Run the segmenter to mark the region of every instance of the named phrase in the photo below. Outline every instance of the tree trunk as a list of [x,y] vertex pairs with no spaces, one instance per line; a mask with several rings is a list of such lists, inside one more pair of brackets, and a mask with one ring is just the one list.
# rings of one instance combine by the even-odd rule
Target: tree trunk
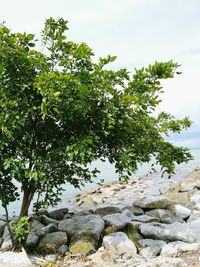
[[20,218],[24,216],[28,216],[28,210],[32,199],[34,194],[34,190],[27,187],[23,187],[23,198],[21,208],[20,214],[19,216]]

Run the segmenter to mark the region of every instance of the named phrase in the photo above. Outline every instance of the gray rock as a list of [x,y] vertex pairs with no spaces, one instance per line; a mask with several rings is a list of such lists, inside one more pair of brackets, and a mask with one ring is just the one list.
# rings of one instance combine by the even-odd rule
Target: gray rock
[[45,225],[38,221],[34,219],[31,223],[30,228],[31,228],[31,232],[36,232],[43,228],[44,226],[45,228]]
[[47,209],[43,208],[39,209],[39,211],[37,212],[40,216],[41,215],[49,216],[49,213]]
[[173,256],[177,256],[179,252],[195,251],[199,249],[200,247],[199,243],[192,243],[190,244],[179,241],[174,241],[176,242],[171,242],[167,244],[162,248],[161,253],[162,256],[167,256],[171,257]]
[[134,244],[131,240],[129,240],[125,233],[121,232],[117,232],[106,236],[103,238],[103,245],[108,252],[112,255],[113,258],[117,256],[124,256],[133,257],[137,252],[137,250]]
[[137,216],[138,215],[143,215],[144,213],[144,211],[140,208],[136,206],[132,205],[134,206],[126,206],[121,209],[123,211],[124,210],[128,210],[133,214]]
[[65,232],[52,232],[54,233],[50,233],[46,234],[46,236],[42,238],[37,248],[38,252],[52,253],[56,253],[61,245],[67,245],[67,236]]
[[64,254],[67,252],[68,248],[68,246],[66,245],[62,245],[58,248],[58,252]]
[[68,209],[66,208],[61,208],[63,209],[59,209],[52,211],[49,213],[50,217],[51,218],[55,220],[63,220],[65,214],[66,215],[68,213]]
[[162,209],[166,208],[169,204],[169,202],[167,198],[163,196],[152,196],[148,197],[145,197],[141,199],[134,201],[133,205],[137,206],[141,208],[148,209]]
[[110,214],[119,213],[121,212],[120,208],[116,206],[107,206],[105,207],[97,208],[95,211],[95,213],[101,216],[105,216]]
[[90,236],[82,235],[84,236],[78,236],[72,239],[70,243],[69,249],[70,253],[75,254],[89,255],[92,252],[96,251],[96,249],[98,245],[98,241],[94,239]]
[[42,228],[38,231],[36,233],[39,237],[43,237],[48,233],[56,232],[58,228],[55,224],[50,224]]
[[162,247],[167,243],[161,240],[145,239],[141,239],[143,240],[139,240],[139,242],[143,248],[141,249],[140,254],[145,257],[154,257],[159,255],[162,248]]
[[[91,210],[84,210],[76,212],[74,216],[85,216],[90,215],[95,213],[90,209]],[[66,217],[67,216],[63,217],[66,218]]]
[[156,217],[150,216],[149,216],[145,214],[145,215],[134,216],[132,219],[132,220],[146,223],[153,222],[160,222],[160,219]]
[[99,215],[88,215],[86,216],[74,216],[73,218],[61,221],[59,224],[58,229],[67,233],[70,239],[71,238],[76,235],[85,235],[92,236],[95,240],[99,240],[101,234],[104,228],[105,224],[104,222]]
[[187,243],[191,243],[200,242],[200,232],[199,230],[200,226],[200,222],[196,221],[198,222],[182,223],[177,222],[170,224],[151,223],[145,224],[140,224],[139,228],[143,236],[150,238],[156,239],[160,239],[170,241],[176,241],[178,240],[183,241]]
[[104,216],[103,218],[104,222],[105,220],[106,226],[113,226],[116,230],[120,230],[126,227],[127,225],[131,220],[132,219],[124,214],[118,213],[114,213],[116,214],[112,214]]
[[33,266],[26,253],[24,252],[16,253],[18,252],[7,252],[1,253],[0,251],[0,267],[31,267]]
[[39,242],[39,236],[33,232],[31,233],[29,233],[27,237],[26,243],[26,247],[30,250],[35,249],[37,246]]
[[59,221],[53,219],[46,216],[47,215],[42,215],[41,218],[41,220],[44,225],[53,224],[58,225],[59,223]]
[[170,211],[171,210],[161,209],[153,209],[155,210],[151,210],[145,213],[147,215],[159,218],[160,222],[163,223],[167,223],[167,224],[175,222],[175,216],[174,212]]

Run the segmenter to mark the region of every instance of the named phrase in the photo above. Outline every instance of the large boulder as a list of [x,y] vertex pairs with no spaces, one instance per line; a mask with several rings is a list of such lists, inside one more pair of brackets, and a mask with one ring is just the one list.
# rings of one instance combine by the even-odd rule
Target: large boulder
[[141,222],[145,223],[154,222],[160,222],[160,219],[158,217],[154,216],[149,216],[146,214],[144,215],[134,216],[132,219],[132,220]]
[[126,227],[127,225],[131,220],[131,218],[126,215],[122,213],[114,213],[116,214],[112,214],[104,216],[103,218],[104,222],[105,220],[106,226],[111,226],[115,228],[116,230],[120,230]]
[[200,223],[198,220],[197,222],[183,223],[176,222],[171,224],[152,223],[144,224],[140,224],[139,228],[143,236],[150,238],[156,239],[160,239],[168,241],[176,241],[178,240],[183,241],[187,243],[191,243],[200,242],[200,233],[199,229],[200,227]]
[[129,240],[125,233],[121,232],[117,232],[106,236],[103,239],[103,245],[108,252],[114,257],[116,256],[120,256],[124,255],[129,257],[133,257],[137,252],[137,250],[134,244],[131,240]]
[[36,233],[39,237],[43,237],[48,233],[56,232],[57,230],[57,226],[54,224],[50,224],[46,226],[37,231]]
[[133,214],[137,216],[138,215],[143,215],[144,213],[144,211],[140,208],[136,206],[132,205],[134,206],[125,206],[120,210],[124,211],[122,210],[128,210]]
[[68,242],[67,236],[65,232],[52,232],[54,233],[50,233],[46,234],[46,236],[42,238],[37,248],[38,253],[39,252],[50,253],[56,253],[61,245],[67,245],[67,240]]
[[184,242],[178,241],[174,241],[176,242],[171,242],[167,244],[162,248],[161,253],[162,256],[168,256],[170,257],[177,256],[179,252],[196,251],[200,248],[200,247],[199,243],[193,243],[189,244]]
[[18,252],[3,252],[5,253],[0,252],[0,267],[31,267],[33,266],[26,253],[24,252],[16,253]]
[[187,206],[188,206],[190,202],[191,192],[169,192],[165,194],[165,196],[168,200],[170,202],[176,204],[181,204]]
[[133,202],[133,205],[137,206],[144,209],[162,209],[166,208],[169,204],[169,202],[167,198],[163,196],[152,196],[148,197],[145,197],[141,199],[139,199]]
[[89,236],[81,236],[80,238],[76,238],[74,241],[73,238],[70,244],[69,251],[73,254],[77,254],[88,255],[88,254],[93,252],[94,253],[97,247],[98,243],[98,242],[91,237]]
[[39,237],[36,233],[32,232],[33,233],[29,233],[27,237],[26,244],[26,248],[29,250],[34,250],[38,244],[39,242]]
[[58,229],[67,233],[70,239],[71,238],[76,235],[83,235],[92,236],[95,240],[99,240],[101,234],[104,228],[105,224],[104,222],[99,215],[88,215],[86,216],[74,216],[73,218],[61,221],[58,226]]

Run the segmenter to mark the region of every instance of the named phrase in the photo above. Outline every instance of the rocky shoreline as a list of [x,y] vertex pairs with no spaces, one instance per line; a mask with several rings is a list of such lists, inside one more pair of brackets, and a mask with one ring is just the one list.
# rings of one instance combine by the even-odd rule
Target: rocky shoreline
[[[200,230],[200,171],[198,168],[192,172],[186,171],[182,177],[176,175],[170,180],[160,178],[160,174],[142,177],[131,177],[128,183],[116,182],[89,191],[83,195],[78,195],[69,203],[68,208],[57,209],[50,212],[42,208],[37,216],[31,216],[30,229],[26,242],[26,247],[29,257],[24,250],[15,257],[13,252],[8,252],[12,244],[5,222],[0,217],[0,242],[1,246],[0,259],[0,266],[45,266],[48,262],[54,266],[100,266],[136,266],[141,267],[168,266],[200,266]],[[21,262],[17,265],[16,258]],[[16,260],[12,265],[12,259]]]

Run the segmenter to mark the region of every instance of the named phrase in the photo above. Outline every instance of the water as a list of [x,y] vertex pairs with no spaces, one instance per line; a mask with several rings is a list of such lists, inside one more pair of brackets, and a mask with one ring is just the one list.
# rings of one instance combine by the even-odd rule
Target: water
[[[104,183],[109,183],[118,180],[118,176],[115,172],[114,166],[109,163],[110,162],[104,162],[98,161],[91,165],[93,165],[93,167],[97,167],[101,172],[98,176],[98,179],[104,179]],[[191,161],[187,164],[182,164],[176,167],[177,171],[176,176],[177,177],[181,178],[189,172],[193,170],[195,167],[200,166],[200,148],[196,148],[198,149],[191,149],[191,152],[194,158],[195,159]],[[64,186],[65,192],[63,192],[62,198],[62,202],[59,206],[63,205],[63,204],[68,202],[71,199],[77,194],[79,193],[83,193],[88,190],[94,188],[98,187],[97,183],[87,184],[81,190],[77,189],[76,189],[71,185],[69,183]],[[147,164],[143,164],[142,166],[139,166],[138,170],[136,173],[137,176],[142,176],[146,175],[149,171],[151,167]],[[16,202],[10,204],[9,206],[9,210],[10,214],[16,214],[16,216],[19,212],[20,206],[20,201],[16,201]],[[0,214],[4,213],[3,209],[0,205]]]

